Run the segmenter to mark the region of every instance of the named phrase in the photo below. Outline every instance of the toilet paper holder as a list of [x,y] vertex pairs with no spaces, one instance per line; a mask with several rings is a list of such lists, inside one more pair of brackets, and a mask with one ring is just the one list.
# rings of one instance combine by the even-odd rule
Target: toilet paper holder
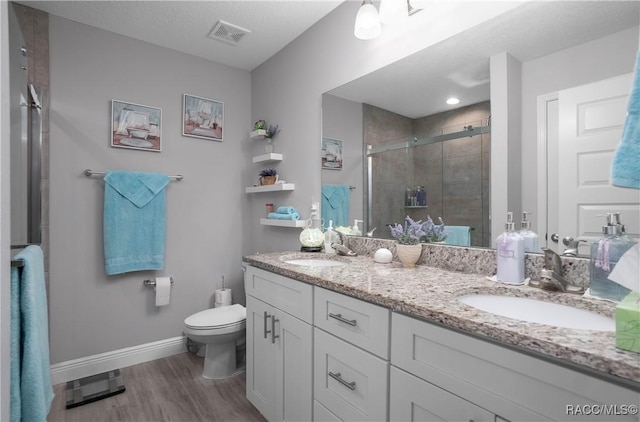
[[[143,283],[143,285],[147,287],[151,287],[155,288],[156,284],[156,281],[154,280],[144,280]],[[170,283],[173,284],[174,282],[173,278],[171,276],[170,278]]]

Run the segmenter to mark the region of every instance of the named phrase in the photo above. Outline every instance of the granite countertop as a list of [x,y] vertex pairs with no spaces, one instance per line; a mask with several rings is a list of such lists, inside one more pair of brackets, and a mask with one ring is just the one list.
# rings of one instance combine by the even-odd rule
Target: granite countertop
[[[409,315],[457,329],[540,355],[579,365],[614,377],[608,377],[640,391],[640,354],[622,350],[615,347],[615,332],[606,332],[563,328],[525,322],[488,313],[459,302],[457,297],[469,294],[495,294],[534,298],[557,303],[561,303],[596,312],[609,317],[614,317],[615,304],[574,295],[556,292],[548,292],[534,287],[507,285],[493,281],[482,275],[459,273],[419,264],[415,269],[405,269],[396,261],[389,264],[376,264],[370,256],[349,257],[314,253],[290,252],[280,252],[245,256],[243,261],[256,267],[304,282],[335,291]],[[297,258],[319,258],[343,261],[349,265],[329,267],[312,267],[289,264],[284,261]]]

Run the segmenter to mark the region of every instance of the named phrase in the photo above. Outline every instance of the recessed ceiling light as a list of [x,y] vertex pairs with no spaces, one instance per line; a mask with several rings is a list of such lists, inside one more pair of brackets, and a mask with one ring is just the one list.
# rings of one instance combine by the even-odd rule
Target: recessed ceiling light
[[447,99],[446,103],[450,105],[455,105],[459,103],[461,101],[458,98],[452,97],[448,99]]

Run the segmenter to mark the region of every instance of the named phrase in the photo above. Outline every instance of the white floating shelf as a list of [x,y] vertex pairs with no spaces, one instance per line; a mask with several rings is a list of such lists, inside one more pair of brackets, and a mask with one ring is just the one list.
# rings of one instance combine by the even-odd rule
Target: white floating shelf
[[303,220],[283,220],[264,218],[260,218],[260,225],[265,225],[283,227],[304,227],[307,221]]
[[246,187],[245,190],[246,193],[275,192],[273,191],[292,191],[295,189],[295,185],[292,183],[275,183],[277,184],[261,186]]
[[253,139],[263,139],[265,136],[267,132],[265,129],[260,129],[258,130],[253,131],[250,133],[250,137]]
[[284,160],[283,159],[283,155],[278,153],[266,153],[268,154],[264,154],[257,156],[253,157],[253,163],[280,161]]

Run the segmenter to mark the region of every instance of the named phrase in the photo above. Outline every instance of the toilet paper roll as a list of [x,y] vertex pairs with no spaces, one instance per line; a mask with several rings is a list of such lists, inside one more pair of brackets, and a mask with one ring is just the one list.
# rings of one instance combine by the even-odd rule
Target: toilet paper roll
[[215,291],[215,307],[226,306],[228,306],[232,304],[232,290],[230,289],[219,289]]
[[170,277],[155,277],[156,306],[164,306],[168,305],[170,301],[170,297],[171,279]]

